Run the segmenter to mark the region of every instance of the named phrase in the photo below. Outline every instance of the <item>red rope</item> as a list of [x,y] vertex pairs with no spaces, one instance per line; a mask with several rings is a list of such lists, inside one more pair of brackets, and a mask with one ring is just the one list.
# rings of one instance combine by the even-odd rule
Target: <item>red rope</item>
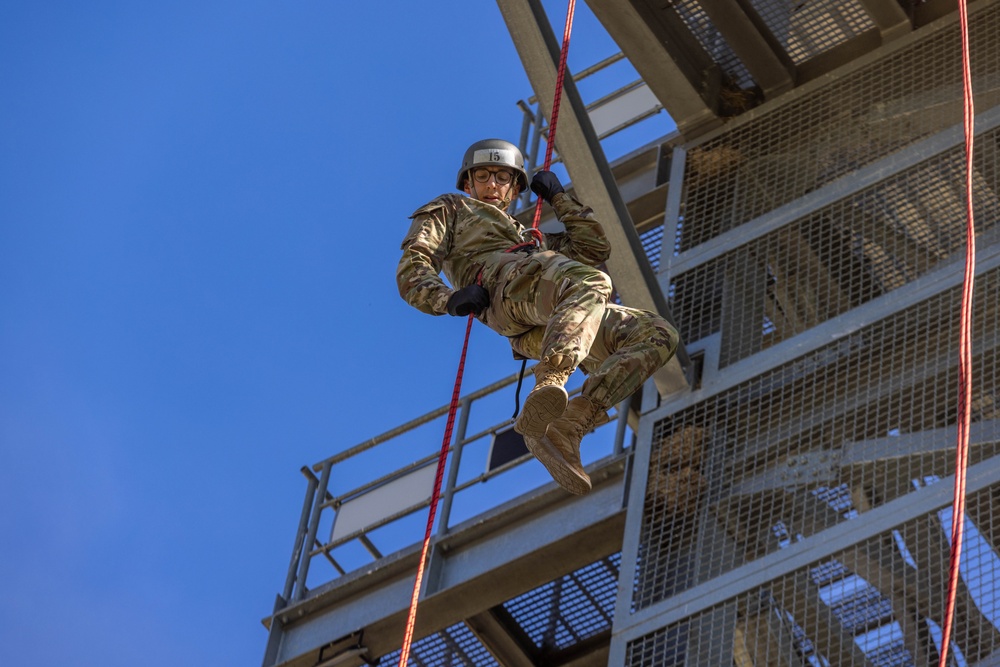
[[464,341],[442,444],[439,455],[435,480],[430,503],[422,550],[411,598],[407,622],[400,656],[399,667],[405,667],[408,661],[411,647],[420,590],[427,560],[427,556],[443,478],[444,471],[459,401],[467,350],[474,316],[470,314],[468,318]]
[[962,38],[965,149],[966,155],[966,206],[967,212],[965,269],[961,305],[959,345],[959,383],[956,456],[948,594],[944,620],[939,666],[946,667],[954,617],[955,603],[960,574],[960,562],[964,530],[966,483],[968,460],[969,432],[971,420],[972,358],[971,326],[975,260],[975,228],[973,210],[973,177],[974,109],[968,36],[968,18],[966,0],[957,0]]
[[[575,0],[569,0],[557,73],[548,136],[546,142],[546,150],[543,167],[544,171],[550,169],[553,151],[555,145],[557,124],[565,75],[568,51],[575,7]],[[532,228],[537,229],[540,223],[542,207],[542,198],[538,197],[536,204]]]
[[[421,585],[425,569],[437,506],[440,496],[443,476],[459,401],[466,356],[474,315],[469,315],[463,347],[439,457],[434,485],[430,501],[429,512],[420,559],[412,593],[398,667],[406,667],[410,654]],[[544,168],[549,169],[554,143],[571,29],[576,0],[569,0],[565,28],[558,69]],[[541,197],[536,206],[534,223],[530,231],[532,236],[538,243],[541,239],[541,232],[537,229],[541,213]],[[525,244],[520,244],[507,251],[514,250]]]

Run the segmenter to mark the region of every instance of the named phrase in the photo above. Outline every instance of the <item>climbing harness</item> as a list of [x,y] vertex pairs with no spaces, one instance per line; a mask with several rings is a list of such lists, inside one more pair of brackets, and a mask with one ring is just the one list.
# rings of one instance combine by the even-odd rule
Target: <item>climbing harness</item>
[[[414,583],[398,666],[406,667],[409,659],[421,586],[428,555],[430,541],[442,484],[443,476],[459,401],[466,356],[474,315],[469,314],[464,341],[444,434],[438,460],[434,486],[430,500],[428,516],[420,559]],[[576,0],[569,0],[559,63],[557,71],[556,84],[544,165],[544,169],[549,169],[553,149],[570,36]],[[536,205],[534,221],[531,229],[524,232],[531,236],[531,240],[508,249],[508,253],[526,246],[541,246],[542,234],[538,228],[541,215],[541,200],[540,196]]]
[[972,300],[975,272],[975,228],[973,206],[974,105],[972,89],[967,6],[966,0],[958,0],[958,6],[962,51],[964,112],[963,116],[966,164],[966,251],[959,331],[959,379],[956,460],[952,516],[951,549],[949,567],[949,582],[943,628],[939,667],[947,667],[949,649],[960,571],[960,564],[965,518],[966,475],[968,464],[969,434],[971,419],[972,371],[972,347],[971,334]]

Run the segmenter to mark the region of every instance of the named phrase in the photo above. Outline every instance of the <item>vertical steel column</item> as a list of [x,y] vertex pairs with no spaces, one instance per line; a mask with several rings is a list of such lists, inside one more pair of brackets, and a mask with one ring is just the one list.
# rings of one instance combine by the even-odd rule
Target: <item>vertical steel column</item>
[[[534,152],[529,152],[528,145],[529,138],[531,137],[531,131],[536,122],[536,116],[525,101],[521,100],[516,104],[521,110],[523,115],[521,132],[518,146],[525,161],[525,169],[529,176],[532,172],[531,159]],[[525,191],[519,194],[515,211],[510,213],[515,216],[521,210],[527,208],[530,202],[530,190],[526,189]]]
[[627,418],[631,403],[632,397],[628,396],[617,405],[617,421],[613,452],[616,456],[622,453],[624,448],[623,442],[627,425]]
[[305,584],[311,559],[310,552],[315,541],[321,512],[327,489],[332,467],[331,463],[325,462],[323,467],[318,485],[315,492],[311,516],[307,535],[303,551],[303,556],[299,568],[299,574],[295,585],[294,600],[301,600],[304,596],[306,588]]
[[307,487],[296,535],[291,559],[282,596],[286,604],[290,599],[296,579],[296,575],[303,552],[309,553],[304,547],[311,507],[319,481],[307,466],[302,466],[301,471],[307,479]]
[[[523,153],[527,154],[528,141],[530,130],[534,121],[534,115],[525,102],[519,100],[518,106],[522,111],[523,116],[522,121],[522,125],[518,144]],[[527,157],[525,154],[521,157]]]
[[530,151],[530,166],[529,173],[533,173],[538,164],[537,157],[540,150],[540,144],[543,131],[544,117],[539,106],[535,109],[532,144]]
[[659,283],[661,291],[665,294],[669,294],[669,283],[673,276],[671,271],[674,255],[674,249],[681,223],[681,208],[687,150],[682,146],[677,146],[673,150],[665,210],[659,269]]

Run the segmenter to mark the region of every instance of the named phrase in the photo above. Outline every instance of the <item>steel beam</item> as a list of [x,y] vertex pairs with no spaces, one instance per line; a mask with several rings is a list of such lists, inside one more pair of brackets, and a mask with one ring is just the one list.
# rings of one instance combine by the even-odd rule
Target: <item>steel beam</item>
[[511,636],[502,622],[497,618],[492,610],[486,610],[465,620],[467,626],[476,637],[489,651],[498,662],[505,667],[538,667],[515,638]]
[[[738,496],[778,490],[792,491],[796,488],[843,481],[850,472],[843,469],[853,466],[870,465],[889,460],[899,461],[932,453],[949,454],[954,452],[957,439],[957,426],[891,437],[846,443],[840,448],[802,453],[788,456],[759,473],[736,483],[720,501],[725,502]],[[969,435],[969,448],[973,451],[1000,441],[1000,423],[993,421],[972,423]]]
[[736,0],[701,0],[700,4],[713,24],[747,69],[764,94],[767,99],[771,99],[791,89],[794,84],[791,66],[785,63],[774,49],[775,45],[770,42]]
[[913,30],[909,19],[897,0],[859,0],[878,28],[882,38],[883,43],[893,40],[907,34]]
[[619,0],[588,0],[588,5],[634,66],[675,122],[679,130],[686,140],[691,140],[706,131],[720,126],[722,122],[713,109],[702,97],[701,88],[692,81],[667,50],[662,42],[653,31],[645,17],[640,14],[632,3]]
[[[656,276],[648,262],[637,232],[571,76],[566,76],[564,82],[557,131],[558,151],[569,173],[576,191],[591,206],[602,223],[613,249],[611,258],[605,263],[624,304],[656,312],[670,319],[668,303],[660,290]],[[498,4],[532,86],[546,117],[551,118],[551,106],[554,95],[559,51],[558,43],[539,0],[498,0]],[[657,387],[662,395],[685,389],[689,386],[682,367],[688,360],[682,348],[666,367],[657,373]]]

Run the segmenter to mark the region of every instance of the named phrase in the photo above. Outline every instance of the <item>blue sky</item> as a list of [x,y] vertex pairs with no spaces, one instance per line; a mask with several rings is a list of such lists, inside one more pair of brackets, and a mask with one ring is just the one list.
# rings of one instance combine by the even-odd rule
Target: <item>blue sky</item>
[[[259,665],[267,636],[261,624],[283,582],[305,486],[298,469],[448,402],[465,327],[462,319],[425,316],[399,300],[393,276],[409,212],[451,187],[466,145],[489,135],[516,139],[521,125],[516,102],[532,92],[494,2],[350,3],[331,1],[200,0],[165,3],[37,1],[0,8],[0,373],[0,566],[4,603],[0,612],[0,665]],[[472,391],[518,370],[503,339],[476,324],[463,387]],[[578,70],[618,51],[581,5],[569,63]],[[566,4],[548,2],[550,17],[560,34]]]

